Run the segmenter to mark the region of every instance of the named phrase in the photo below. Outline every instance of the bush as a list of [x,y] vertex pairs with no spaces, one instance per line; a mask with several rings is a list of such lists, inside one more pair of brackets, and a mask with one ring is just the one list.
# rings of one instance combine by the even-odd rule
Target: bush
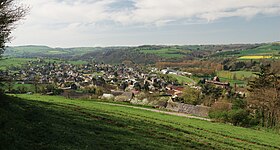
[[251,117],[249,112],[245,109],[240,109],[242,108],[236,109],[231,109],[228,107],[227,107],[226,103],[220,103],[215,105],[212,107],[209,113],[209,117],[213,119],[215,119],[215,121],[234,124],[232,125],[237,126],[242,126],[246,127],[251,126],[256,124],[256,121]]
[[232,104],[227,102],[217,102],[213,104],[209,112],[209,117],[215,119],[216,121],[223,122],[228,122],[229,119],[228,112],[231,110]]
[[201,98],[201,94],[200,90],[192,89],[194,88],[187,87],[184,91],[182,96],[182,100],[178,100],[180,101],[187,104],[196,105],[201,104],[202,100]]
[[241,109],[235,109],[231,110],[227,112],[228,116],[228,120],[226,120],[236,126],[249,126],[249,112],[247,110]]
[[221,122],[225,122],[223,123],[227,122],[228,118],[228,112],[227,111],[215,110],[217,111],[213,110],[210,110],[209,115],[209,116],[211,119],[215,119],[215,121]]

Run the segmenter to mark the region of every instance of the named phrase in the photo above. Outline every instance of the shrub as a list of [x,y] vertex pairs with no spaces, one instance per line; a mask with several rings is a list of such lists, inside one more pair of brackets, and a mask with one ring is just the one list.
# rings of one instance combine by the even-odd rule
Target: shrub
[[188,87],[184,90],[184,92],[183,93],[181,102],[188,104],[195,105],[201,104],[202,101],[201,96],[201,92],[199,90]]
[[228,118],[228,114],[227,111],[215,110],[210,110],[209,115],[209,116],[211,119],[215,119],[215,121],[222,122],[227,122]]
[[249,126],[249,112],[247,110],[241,109],[235,109],[231,110],[227,112],[228,116],[228,120],[226,120],[236,126]]
[[229,118],[229,116],[228,112],[231,110],[232,104],[227,102],[217,102],[213,104],[209,112],[209,117],[215,119],[216,121],[223,122],[228,122]]
[[256,124],[256,121],[251,117],[249,111],[244,108],[239,108],[244,106],[244,103],[241,103],[244,101],[238,100],[237,100],[235,104],[232,105],[231,103],[221,102],[215,103],[211,108],[209,113],[209,117],[213,119],[215,119],[215,121],[234,124],[232,125],[237,126],[242,126],[246,127],[251,126]]

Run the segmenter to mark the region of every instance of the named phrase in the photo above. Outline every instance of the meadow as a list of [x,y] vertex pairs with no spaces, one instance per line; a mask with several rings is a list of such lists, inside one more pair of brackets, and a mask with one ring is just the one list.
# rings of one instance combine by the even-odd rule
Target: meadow
[[197,82],[192,79],[186,76],[172,74],[168,74],[168,76],[172,77],[176,79],[177,79],[177,81],[181,84],[186,84],[184,83],[190,84],[194,84]]
[[91,100],[85,100],[67,99],[57,96],[27,95],[10,95],[1,97],[0,106],[0,140],[0,149],[99,149],[255,149],[280,149],[280,135],[272,132],[267,132],[244,128],[223,124],[187,118],[142,110],[118,106],[113,106]]
[[181,58],[185,56],[185,55],[191,51],[187,50],[184,50],[178,49],[174,47],[169,47],[171,48],[164,48],[157,50],[141,50],[141,52],[152,54],[154,54],[161,57],[166,58]]
[[238,58],[239,60],[258,59],[279,59],[280,45],[278,44],[267,44],[263,45],[253,49],[249,49],[240,51],[239,58]]
[[219,71],[216,73],[218,77],[219,77],[221,81],[225,82],[229,82],[232,84],[230,85],[238,84],[236,85],[241,85],[245,86],[250,79],[256,76],[254,73],[255,72],[245,71]]
[[[26,64],[30,61],[35,61],[39,59],[33,58],[17,58],[3,57],[5,58],[0,58],[1,59],[0,62],[0,70],[4,70],[8,68],[6,67],[13,67],[11,66],[20,67],[24,64]],[[76,65],[85,64],[88,62],[80,60],[74,61],[66,61],[58,59],[43,59],[44,61],[49,62],[64,62]]]
[[266,44],[264,45],[263,45],[253,49],[251,49],[240,51],[240,55],[244,56],[245,55],[264,55],[264,56],[268,55],[279,54],[280,49],[280,45],[278,44]]
[[32,56],[32,57],[40,55],[40,56],[59,55],[66,55],[77,56],[85,54],[85,53],[94,51],[100,48],[90,47],[82,47],[64,48],[52,48],[47,46],[33,45],[27,45],[25,46],[21,46],[7,47],[4,55],[7,56],[13,57]]
[[3,57],[5,58],[0,58],[1,59],[0,64],[0,70],[3,70],[7,68],[7,67],[16,66],[14,67],[19,67],[23,64],[25,64],[29,61],[34,61],[38,59],[32,58],[33,59],[29,58],[28,59],[26,58],[9,58],[5,57],[7,58]]

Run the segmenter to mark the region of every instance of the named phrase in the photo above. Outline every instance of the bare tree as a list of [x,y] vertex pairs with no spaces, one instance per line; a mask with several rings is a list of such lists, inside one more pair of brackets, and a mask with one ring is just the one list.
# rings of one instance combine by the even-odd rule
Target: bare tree
[[279,74],[276,73],[274,68],[269,65],[265,65],[261,67],[261,72],[257,74],[258,77],[254,80],[249,83],[250,87],[249,91],[250,91],[249,99],[248,100],[250,108],[254,111],[257,119],[258,119],[262,126],[267,127],[274,127],[280,124],[280,110],[279,112],[280,105],[280,78]]
[[16,23],[20,20],[26,15],[28,8],[20,4],[17,4],[15,0],[1,0],[0,3],[0,56],[4,53],[5,43],[9,42],[11,40],[11,36],[10,35],[12,30],[15,29]]

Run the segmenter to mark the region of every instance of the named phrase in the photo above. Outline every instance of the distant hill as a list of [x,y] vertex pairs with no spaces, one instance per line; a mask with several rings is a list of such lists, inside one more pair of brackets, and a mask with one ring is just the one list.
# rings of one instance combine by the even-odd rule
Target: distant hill
[[158,61],[162,60],[162,58],[154,54],[144,53],[131,48],[125,49],[118,49],[114,48],[112,49],[105,49],[97,51],[90,52],[83,55],[78,59],[83,60],[93,60],[97,62],[101,62],[114,64],[121,63],[124,61],[131,61],[138,64],[149,64],[154,63]]
[[[278,57],[280,53],[280,44],[276,42],[271,43],[255,44],[239,44],[217,45],[150,45],[145,45],[134,47],[122,46],[124,47],[85,47],[63,48],[53,48],[46,46],[39,46],[33,45],[23,46],[7,47],[4,56],[17,57],[26,57],[30,58],[37,57],[58,58],[74,60],[93,60],[98,62],[111,63],[120,63],[123,61],[128,60],[132,61],[136,63],[143,63],[147,64],[154,63],[158,61],[171,61],[175,62],[187,60],[198,59],[209,59],[224,58],[228,57],[233,58],[239,58],[243,56],[274,56]],[[265,57],[253,57],[256,58],[267,58]]]
[[100,49],[97,47],[83,47],[65,48],[53,48],[46,46],[28,45],[26,46],[21,46],[7,47],[5,52],[4,55],[4,56],[17,57],[59,57],[59,58],[63,57],[70,58],[76,56],[82,55],[88,52],[90,52]]
[[[254,56],[255,58],[261,58],[267,56],[272,56],[267,58],[274,58],[272,57],[278,58],[280,53],[280,44],[278,43],[269,43],[267,44],[263,44],[257,45],[253,47],[244,49],[229,51],[222,51],[212,55],[212,57],[235,57],[237,58],[246,57],[250,58],[250,56]],[[259,56],[261,57],[256,57]]]

